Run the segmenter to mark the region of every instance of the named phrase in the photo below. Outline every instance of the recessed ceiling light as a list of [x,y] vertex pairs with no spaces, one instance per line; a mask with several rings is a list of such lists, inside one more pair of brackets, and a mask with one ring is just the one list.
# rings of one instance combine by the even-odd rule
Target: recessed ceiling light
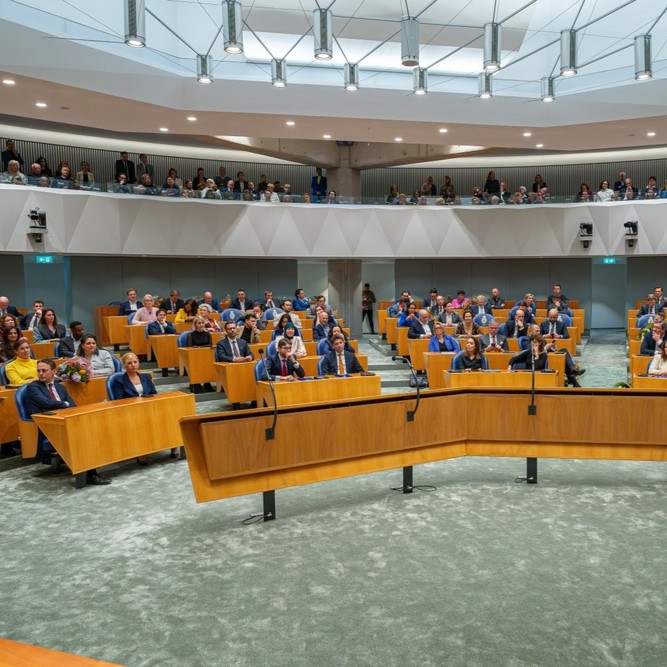
[[532,135],[532,133],[530,132],[524,132],[523,135],[525,137],[531,137]]
[[401,142],[403,140],[402,137],[396,137],[395,140],[397,142]]
[[295,122],[293,121],[286,121],[286,125],[289,126],[294,126],[295,124]]
[[168,128],[164,127],[160,127],[159,130],[162,132],[167,132],[169,131]]
[[36,106],[40,108],[44,108],[47,107],[47,104],[42,102],[38,102],[37,101]]
[[331,139],[331,135],[329,134],[324,134],[323,137],[325,139]]
[[6,85],[15,85],[15,81],[11,79],[3,79],[2,82]]
[[197,118],[193,116],[189,116],[188,115],[187,120],[193,122],[197,120]]
[[648,137],[652,137],[656,136],[656,133],[654,132],[648,132],[647,135]]
[[535,147],[539,148],[543,148],[544,146],[544,144],[540,143],[535,145],[537,146]]
[[448,131],[448,129],[446,128],[440,128],[439,131],[441,133],[447,133]]

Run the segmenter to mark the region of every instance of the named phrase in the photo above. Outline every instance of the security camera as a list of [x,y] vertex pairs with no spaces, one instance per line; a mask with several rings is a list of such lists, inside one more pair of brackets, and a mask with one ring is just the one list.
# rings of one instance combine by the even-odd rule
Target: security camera
[[624,223],[625,233],[626,242],[630,248],[634,247],[638,233],[638,221],[629,221]]
[[41,243],[43,240],[43,234],[47,232],[46,212],[37,207],[30,209],[28,216],[30,220],[30,227],[27,233],[27,236],[31,237],[35,243]]
[[584,248],[588,248],[591,240],[593,236],[593,223],[580,223],[579,228],[579,236]]

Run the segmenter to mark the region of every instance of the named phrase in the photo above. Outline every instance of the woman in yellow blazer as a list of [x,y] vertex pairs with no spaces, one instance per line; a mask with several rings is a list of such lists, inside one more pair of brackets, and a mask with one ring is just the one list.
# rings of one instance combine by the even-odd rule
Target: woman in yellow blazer
[[199,309],[196,300],[192,299],[187,299],[184,304],[183,308],[179,309],[175,316],[174,320],[176,323],[189,322],[193,322],[195,318],[199,316]]

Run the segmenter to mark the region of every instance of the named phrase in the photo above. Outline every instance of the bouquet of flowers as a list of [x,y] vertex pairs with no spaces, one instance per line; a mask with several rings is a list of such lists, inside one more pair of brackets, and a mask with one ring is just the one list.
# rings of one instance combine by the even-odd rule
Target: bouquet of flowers
[[57,379],[61,381],[68,381],[78,383],[88,383],[93,373],[92,365],[87,359],[80,357],[73,357],[59,366],[56,373]]

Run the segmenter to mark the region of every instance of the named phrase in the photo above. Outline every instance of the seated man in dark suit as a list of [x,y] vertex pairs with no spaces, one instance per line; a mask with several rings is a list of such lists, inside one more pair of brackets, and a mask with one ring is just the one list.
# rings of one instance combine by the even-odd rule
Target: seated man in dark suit
[[216,346],[215,357],[216,362],[228,362],[233,363],[246,362],[254,360],[254,356],[250,349],[246,340],[238,337],[237,324],[233,321],[227,321],[225,325],[226,338],[219,340]]
[[647,303],[643,304],[639,310],[637,314],[637,319],[645,315],[655,315],[662,312],[663,309],[658,306],[656,297],[654,293],[650,293],[647,297]]
[[162,306],[167,312],[175,315],[180,309],[184,307],[184,301],[181,299],[180,292],[175,289],[170,291],[170,295],[169,299],[163,302]]
[[567,327],[562,323],[564,322],[558,320],[559,311],[555,308],[553,308],[548,311],[548,319],[542,322],[540,326],[540,332],[546,340],[565,339],[569,339],[570,337]]
[[0,296],[0,318],[7,314],[13,315],[20,319],[21,315],[16,307],[12,305],[10,305],[9,298],[5,296]]
[[554,301],[554,297],[559,297],[560,301],[563,306],[567,307],[568,303],[567,297],[562,293],[560,284],[554,284],[553,287],[552,294],[548,297],[546,306],[547,310],[551,308]]
[[364,372],[362,367],[355,354],[345,350],[345,340],[343,336],[337,334],[332,337],[331,343],[334,349],[323,357],[322,370],[325,375],[344,375],[352,373],[360,373]]
[[492,315],[492,308],[489,303],[488,304],[485,295],[478,295],[477,299],[475,304],[471,304],[470,309],[473,314],[473,317],[479,314],[484,315]]
[[445,311],[438,318],[442,324],[447,325],[454,325],[459,324],[462,320],[461,316],[456,312],[454,311],[454,307],[451,300],[446,302],[445,307]]
[[274,381],[294,381],[296,376],[300,378],[305,377],[305,372],[296,359],[291,353],[291,344],[287,339],[283,338],[276,343],[277,353],[266,360],[266,370]]
[[252,300],[246,297],[246,292],[242,289],[237,290],[237,297],[231,301],[231,307],[241,311],[245,313],[253,308],[253,304]]
[[60,339],[59,346],[59,353],[61,357],[69,358],[80,355],[79,347],[81,339],[84,334],[84,325],[78,321],[71,321],[69,327],[71,335]]
[[429,339],[433,336],[432,323],[430,320],[428,310],[424,309],[420,309],[418,319],[413,321],[410,326],[408,333],[408,339]]
[[[26,405],[28,414],[32,415],[77,406],[63,385],[55,379],[55,373],[56,365],[53,359],[43,359],[38,362],[37,367],[38,380],[28,383],[26,391]],[[86,480],[88,485],[105,485],[111,483],[111,479],[101,477],[94,468],[86,472]],[[42,451],[42,455],[47,453]]]
[[177,332],[173,323],[166,321],[167,313],[164,308],[160,308],[157,312],[156,319],[147,325],[147,335],[153,335],[176,334]]
[[665,346],[665,335],[666,329],[664,319],[661,315],[657,315],[653,321],[652,328],[643,336],[640,352],[641,356],[654,356],[656,350]]
[[492,288],[491,293],[491,297],[489,301],[489,305],[490,305],[492,309],[503,309],[506,307],[504,299],[501,297],[500,292],[498,288]]
[[215,311],[220,312],[220,306],[218,300],[214,299],[212,294],[209,290],[203,293],[203,300],[198,301],[198,305],[205,303],[211,307]]
[[[580,387],[577,377],[582,375],[586,372],[584,368],[579,368],[573,361],[571,356],[567,350],[558,350],[556,346],[555,339],[544,337],[544,351],[548,353],[561,354],[565,355],[565,365],[566,385],[570,384],[574,387]],[[528,326],[528,336],[521,337],[519,344],[522,350],[527,350],[530,346],[530,337],[540,335],[540,326],[535,323]]]
[[480,337],[480,343],[481,349],[485,352],[508,352],[508,346],[507,339],[505,336],[498,333],[499,325],[498,321],[494,319],[488,323],[488,334],[482,334]]
[[316,342],[320,340],[328,337],[329,329],[333,326],[330,320],[329,315],[325,312],[320,313],[320,323],[313,327],[313,340]]
[[137,290],[133,288],[129,288],[126,293],[128,300],[124,302],[120,305],[119,312],[119,316],[127,316],[131,313],[135,313],[139,309],[142,307],[142,303],[138,301],[137,294]]

